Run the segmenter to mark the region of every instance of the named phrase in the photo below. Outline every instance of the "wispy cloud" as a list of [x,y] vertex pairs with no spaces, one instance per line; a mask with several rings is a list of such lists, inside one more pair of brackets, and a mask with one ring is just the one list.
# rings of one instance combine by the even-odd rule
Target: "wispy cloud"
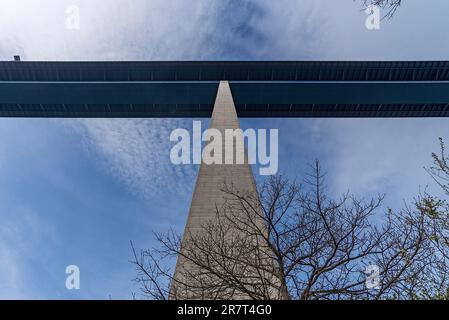
[[46,261],[48,257],[43,256],[44,252],[43,247],[52,247],[56,241],[54,226],[46,221],[42,216],[26,207],[17,207],[13,212],[7,213],[3,212],[1,216],[2,220],[0,227],[0,299],[19,299],[38,298],[40,294],[35,282],[23,275],[30,274],[28,268],[33,268],[40,271],[44,270],[48,272],[49,264],[42,264],[42,261]]
[[[304,140],[299,141],[294,136],[286,134],[287,139],[283,143],[288,143],[291,150],[300,156],[299,161],[311,161],[315,158],[319,158],[329,173],[330,190],[337,194],[349,191],[362,196],[374,196],[379,193],[386,193],[388,205],[398,208],[403,207],[403,200],[410,201],[421,191],[428,186],[432,192],[440,192],[424,169],[425,166],[429,166],[432,160],[430,156],[432,152],[438,151],[438,136],[449,138],[449,128],[445,119],[441,118],[416,119],[410,118],[401,118],[399,119],[319,119],[313,120],[303,125],[304,133]],[[283,127],[284,131],[295,131],[293,122],[289,121]]]
[[396,204],[400,206],[403,199],[409,200],[419,192],[419,188],[434,187],[433,182],[422,167],[431,165],[431,153],[438,150],[438,137],[449,137],[449,128],[446,124],[446,119],[431,119],[348,119],[334,122],[330,129],[329,136],[334,137],[335,170],[338,183],[334,186],[340,190],[349,186],[360,192],[387,192]]
[[146,199],[153,199],[167,193],[176,193],[181,196],[186,195],[187,191],[191,189],[197,169],[195,166],[187,166],[173,165],[170,160],[170,149],[173,144],[169,139],[171,131],[177,128],[187,128],[191,127],[191,121],[170,119],[77,119],[75,120],[66,120],[65,124],[79,134],[86,150],[96,159],[100,159],[102,167],[116,177],[137,194],[143,195]]
[[21,280],[21,274],[16,260],[17,256],[13,253],[11,247],[4,245],[2,240],[0,243],[0,255],[2,262],[0,265],[0,299],[26,299],[27,296],[25,290],[23,290],[24,286]]

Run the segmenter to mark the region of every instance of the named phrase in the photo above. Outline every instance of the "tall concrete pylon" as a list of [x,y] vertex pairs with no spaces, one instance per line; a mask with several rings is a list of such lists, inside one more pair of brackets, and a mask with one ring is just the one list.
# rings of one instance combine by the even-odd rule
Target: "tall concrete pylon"
[[[184,243],[189,234],[196,234],[202,230],[201,226],[215,217],[216,209],[224,205],[226,195],[221,189],[224,183],[232,186],[236,190],[243,193],[256,193],[256,187],[254,177],[250,166],[248,163],[244,145],[236,143],[234,149],[234,160],[238,152],[245,155],[243,164],[225,164],[224,150],[226,149],[226,143],[231,143],[227,140],[222,146],[222,164],[207,164],[202,161],[197,179],[185,228],[183,242]],[[211,119],[210,128],[219,130],[224,139],[226,129],[239,129],[240,126],[228,81],[221,81],[218,90]],[[210,299],[214,297],[201,296],[197,296],[187,293],[182,293],[182,286],[172,283],[170,294],[171,298],[198,299]],[[187,261],[184,257],[179,256],[177,261],[174,278],[182,281],[189,282],[182,273],[185,268],[191,268],[191,262]],[[246,298],[240,294],[234,298]],[[181,243],[181,253],[183,251]]]

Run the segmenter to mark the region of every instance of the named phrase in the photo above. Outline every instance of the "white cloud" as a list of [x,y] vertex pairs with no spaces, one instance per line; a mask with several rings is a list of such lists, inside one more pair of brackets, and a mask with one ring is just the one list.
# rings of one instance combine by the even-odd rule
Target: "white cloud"
[[[256,2],[245,0],[232,1],[186,0],[116,0],[112,1],[94,0],[44,0],[40,1],[28,0],[0,0],[0,59],[11,59],[14,54],[20,53],[25,60],[157,60],[245,58],[292,57],[300,58],[311,52],[312,46],[319,39],[316,30],[322,27],[312,19],[317,18],[315,1],[307,0],[300,5],[291,0],[276,2],[265,0]],[[65,29],[68,5],[77,5],[80,10],[80,30]]]
[[[268,0],[253,1],[245,0],[221,1],[199,0],[112,0],[0,0],[0,59],[11,59],[14,54],[21,54],[25,60],[153,60],[212,59],[375,59],[445,59],[449,48],[444,32],[448,27],[446,16],[447,0],[433,0],[432,5],[424,6],[419,0],[405,2],[392,20],[383,20],[379,31],[370,31],[365,28],[366,15],[362,9],[362,0],[280,0],[276,1]],[[65,29],[68,5],[76,5],[80,8],[81,30]]]

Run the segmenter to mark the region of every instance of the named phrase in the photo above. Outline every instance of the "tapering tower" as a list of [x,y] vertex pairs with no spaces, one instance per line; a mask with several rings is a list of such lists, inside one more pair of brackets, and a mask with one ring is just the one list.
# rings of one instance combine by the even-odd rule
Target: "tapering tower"
[[[184,246],[189,236],[195,236],[204,231],[203,225],[215,218],[217,211],[225,205],[226,198],[226,194],[222,189],[224,185],[229,186],[243,194],[256,194],[256,187],[253,174],[247,159],[248,159],[243,142],[243,137],[236,137],[231,141],[224,139],[226,135],[225,129],[240,129],[239,121],[237,115],[229,84],[227,81],[220,81],[209,129],[214,129],[219,130],[223,138],[221,160],[221,164],[207,164],[202,160],[192,199],[183,239]],[[189,268],[195,268],[192,263],[180,255],[177,262],[174,279],[195,286],[188,281],[198,281],[196,280],[188,279],[188,272]],[[201,296],[201,294],[189,292],[191,290],[186,290],[182,293],[183,285],[172,283],[171,292],[171,297],[206,299],[215,297]],[[233,150],[233,164],[225,163],[225,151]],[[244,159],[243,163],[237,163],[238,154]],[[239,292],[235,297],[239,298],[246,297]]]

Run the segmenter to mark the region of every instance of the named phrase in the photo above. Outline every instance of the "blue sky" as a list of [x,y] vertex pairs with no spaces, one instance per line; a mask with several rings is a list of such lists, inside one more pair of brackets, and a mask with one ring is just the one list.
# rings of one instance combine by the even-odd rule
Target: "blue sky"
[[[161,231],[173,226],[181,231],[186,218],[197,171],[197,166],[172,166],[169,158],[171,129],[192,126],[191,120],[153,119],[0,119],[0,298],[75,299],[128,299],[137,289],[131,281],[134,275],[129,244],[132,239],[139,248],[152,247],[152,230]],[[0,0],[0,60],[11,60],[13,55],[20,54],[24,60],[154,60],[253,59],[362,60],[449,60],[448,0],[431,0],[424,6],[422,0],[406,0],[392,20],[382,21],[380,31],[368,31],[364,24],[366,18],[359,1],[348,0],[210,1],[158,0],[152,1],[130,0],[50,1]],[[243,119],[240,124],[245,128],[279,128],[280,171],[291,177],[300,177],[308,163],[319,157],[329,173],[330,192],[337,194],[349,189],[361,197],[387,192],[386,205],[399,208],[425,187],[437,190],[422,167],[430,164],[430,153],[438,149],[438,136],[449,137],[448,119]],[[81,270],[81,289],[70,291],[65,288],[65,266],[77,264]],[[65,29],[66,8],[70,3],[80,7],[81,28],[76,30]]]

